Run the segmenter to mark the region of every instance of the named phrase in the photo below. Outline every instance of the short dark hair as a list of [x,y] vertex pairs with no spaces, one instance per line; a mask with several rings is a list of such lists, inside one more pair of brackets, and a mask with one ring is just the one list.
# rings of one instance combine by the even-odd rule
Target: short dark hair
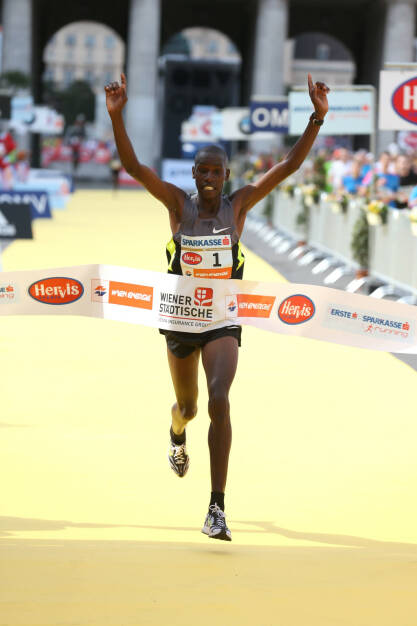
[[227,154],[224,149],[220,146],[215,144],[211,144],[203,147],[198,150],[195,156],[194,161],[196,165],[201,159],[205,155],[209,155],[220,156],[223,160],[227,167],[228,162],[228,158]]

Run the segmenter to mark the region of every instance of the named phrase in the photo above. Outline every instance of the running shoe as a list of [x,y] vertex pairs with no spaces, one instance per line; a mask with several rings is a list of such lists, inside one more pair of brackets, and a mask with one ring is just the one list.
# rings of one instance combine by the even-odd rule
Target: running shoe
[[232,541],[231,531],[227,526],[223,510],[216,504],[209,506],[209,510],[206,517],[202,531],[205,534],[212,538],[228,541]]
[[174,443],[171,439],[168,455],[168,459],[172,469],[179,477],[183,477],[187,472],[189,465],[189,457],[186,450],[186,444],[184,443],[179,445]]

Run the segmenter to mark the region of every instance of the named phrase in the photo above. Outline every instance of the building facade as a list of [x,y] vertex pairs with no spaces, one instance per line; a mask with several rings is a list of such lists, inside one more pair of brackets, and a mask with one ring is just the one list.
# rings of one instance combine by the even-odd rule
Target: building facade
[[54,83],[60,87],[65,87],[77,80],[87,81],[95,92],[101,91],[105,83],[118,80],[123,69],[125,58],[125,44],[117,33],[105,25],[90,21],[82,21],[70,24],[59,30],[48,43],[44,50],[43,59],[45,67],[43,79]]

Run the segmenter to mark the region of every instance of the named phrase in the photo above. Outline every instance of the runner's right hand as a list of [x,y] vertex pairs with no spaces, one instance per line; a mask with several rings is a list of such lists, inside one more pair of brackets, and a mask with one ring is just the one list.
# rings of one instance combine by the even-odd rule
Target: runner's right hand
[[121,112],[127,101],[127,86],[125,74],[121,73],[121,85],[117,81],[108,84],[104,87],[106,95],[106,101],[107,109],[110,115]]

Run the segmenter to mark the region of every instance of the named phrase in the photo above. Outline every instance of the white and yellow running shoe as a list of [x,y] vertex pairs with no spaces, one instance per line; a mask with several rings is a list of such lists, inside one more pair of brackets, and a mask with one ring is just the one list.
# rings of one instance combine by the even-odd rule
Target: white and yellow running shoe
[[228,541],[232,541],[232,537],[230,529],[227,526],[224,511],[217,504],[210,505],[202,530],[202,533],[207,534],[211,538],[213,538]]
[[172,469],[179,477],[183,477],[187,473],[189,466],[189,456],[188,456],[185,443],[181,444],[176,444],[171,440],[168,454],[168,458],[170,465]]

